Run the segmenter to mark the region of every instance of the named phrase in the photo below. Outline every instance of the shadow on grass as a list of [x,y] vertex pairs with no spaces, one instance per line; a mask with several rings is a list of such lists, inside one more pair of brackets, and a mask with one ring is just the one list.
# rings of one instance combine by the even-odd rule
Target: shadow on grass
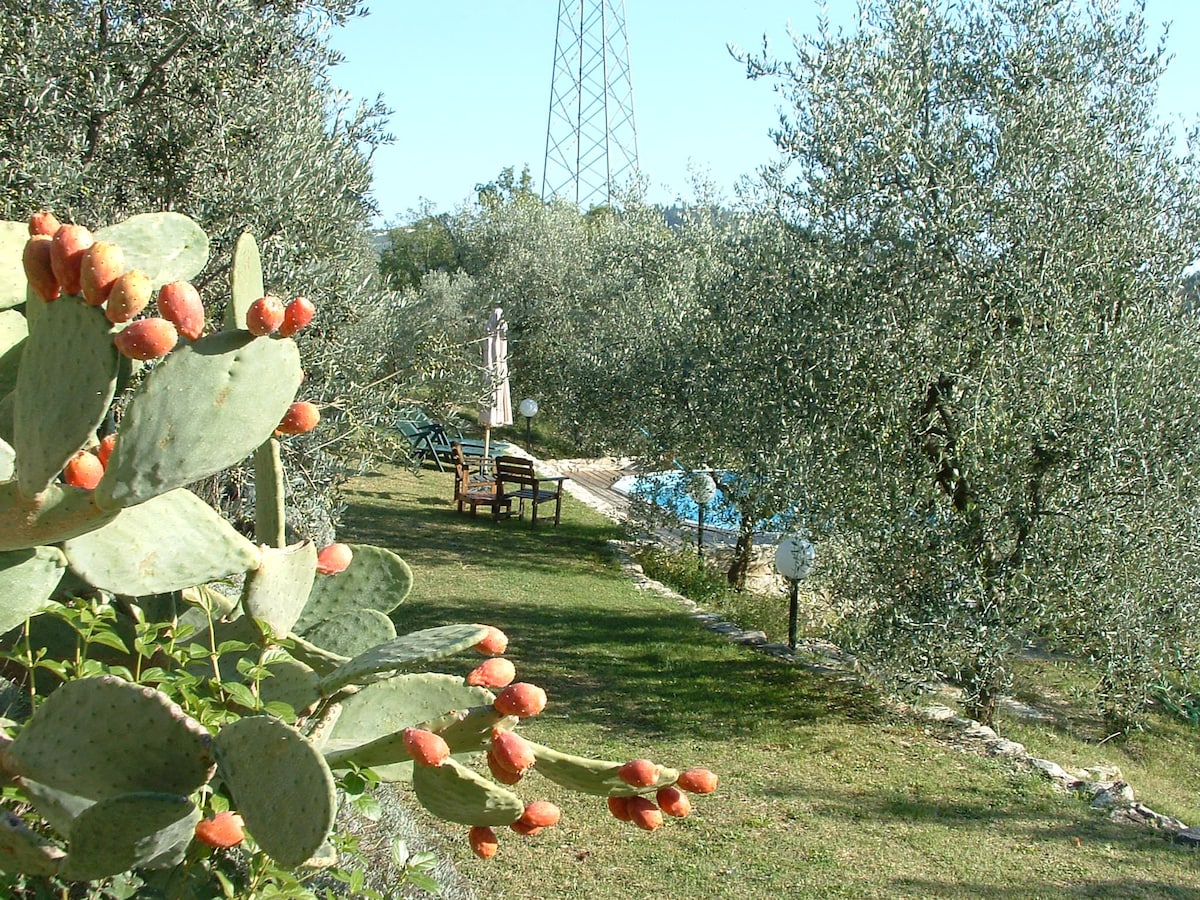
[[558,710],[570,710],[570,719],[607,727],[633,728],[646,737],[719,731],[732,737],[777,730],[782,726],[834,717],[864,722],[881,716],[878,698],[860,684],[821,677],[714,636],[673,603],[638,593],[619,570],[605,541],[619,536],[616,526],[566,506],[561,526],[543,525],[532,531],[527,520],[492,521],[489,517],[457,513],[449,501],[451,480],[427,472],[421,477],[388,481],[349,491],[343,534],[351,541],[379,544],[399,552],[413,567],[418,585],[413,598],[394,613],[399,629],[409,631],[456,621],[482,621],[499,626],[514,638],[509,653],[524,679],[545,686]]

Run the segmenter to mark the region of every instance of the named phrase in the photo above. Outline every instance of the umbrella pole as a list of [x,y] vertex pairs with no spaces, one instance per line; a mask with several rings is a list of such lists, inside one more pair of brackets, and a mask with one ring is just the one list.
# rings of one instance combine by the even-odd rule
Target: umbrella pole
[[484,441],[483,456],[480,463],[480,472],[483,473],[490,471],[490,457],[489,453],[490,443],[490,426],[484,426]]

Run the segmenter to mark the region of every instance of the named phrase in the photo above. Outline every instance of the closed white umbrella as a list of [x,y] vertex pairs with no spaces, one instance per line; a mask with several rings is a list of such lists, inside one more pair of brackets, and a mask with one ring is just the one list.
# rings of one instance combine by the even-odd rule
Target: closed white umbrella
[[489,459],[490,429],[494,426],[504,426],[514,424],[509,383],[507,356],[507,325],[501,308],[495,307],[488,319],[484,344],[484,369],[488,400],[480,406],[479,420],[485,431],[484,450],[484,460]]

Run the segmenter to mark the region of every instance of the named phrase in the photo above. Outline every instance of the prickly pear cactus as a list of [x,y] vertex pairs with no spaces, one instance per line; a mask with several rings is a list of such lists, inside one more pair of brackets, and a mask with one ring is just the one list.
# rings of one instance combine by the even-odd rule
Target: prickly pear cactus
[[[327,564],[308,541],[284,547],[284,485],[278,443],[302,380],[297,343],[263,328],[254,310],[265,283],[257,245],[249,234],[237,241],[221,328],[203,335],[168,301],[129,320],[130,299],[111,309],[103,289],[121,275],[104,260],[121,259],[151,291],[196,276],[208,262],[208,239],[194,222],[176,213],[141,215],[90,234],[80,228],[37,234],[53,216],[0,225],[0,629],[11,659],[29,658],[33,712],[0,732],[0,773],[29,811],[0,809],[0,871],[87,882],[126,872],[219,867],[248,831],[259,851],[283,868],[329,864],[338,775],[369,767],[382,780],[411,780],[418,800],[433,814],[477,830],[506,825],[533,833],[514,786],[531,765],[564,787],[621,802],[646,795],[686,779],[673,769],[586,759],[524,741],[514,729],[546,701],[539,688],[509,684],[513,666],[480,666],[466,678],[426,671],[429,665],[464,653],[503,654],[508,639],[488,625],[450,625],[398,636],[391,615],[408,597],[414,575],[403,560],[385,548],[349,544],[350,563]],[[255,542],[245,537],[186,486],[241,462],[253,455],[257,492]],[[86,593],[93,621],[110,623],[98,645],[94,625],[69,632],[59,657],[43,642],[61,685],[44,697],[45,672],[34,683],[33,618]],[[231,831],[201,817],[230,806],[239,813]],[[643,808],[637,823],[648,830],[662,823]],[[184,711],[180,702],[204,710],[206,728]],[[496,842],[471,839],[473,849],[486,858]],[[240,597],[217,587],[240,579]],[[213,700],[197,701],[196,684],[203,684]],[[92,240],[120,248],[91,253]],[[140,672],[164,689],[135,683]]]

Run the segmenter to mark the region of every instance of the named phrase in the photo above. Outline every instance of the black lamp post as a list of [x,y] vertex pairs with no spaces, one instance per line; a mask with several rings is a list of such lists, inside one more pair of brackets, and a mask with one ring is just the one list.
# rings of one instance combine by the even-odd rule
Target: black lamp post
[[717,496],[717,486],[711,476],[705,473],[699,473],[692,479],[688,494],[698,507],[698,520],[697,539],[698,561],[699,566],[703,568],[703,539],[705,519],[707,505]]
[[807,576],[811,570],[815,559],[815,548],[808,540],[795,536],[788,536],[777,546],[775,556],[775,565],[780,574],[788,581],[790,602],[789,611],[789,648],[794,651],[797,645],[798,607],[798,581]]
[[526,418],[526,450],[531,452],[531,419],[538,413],[539,407],[537,401],[531,398],[526,398],[521,401],[518,408],[518,413]]

